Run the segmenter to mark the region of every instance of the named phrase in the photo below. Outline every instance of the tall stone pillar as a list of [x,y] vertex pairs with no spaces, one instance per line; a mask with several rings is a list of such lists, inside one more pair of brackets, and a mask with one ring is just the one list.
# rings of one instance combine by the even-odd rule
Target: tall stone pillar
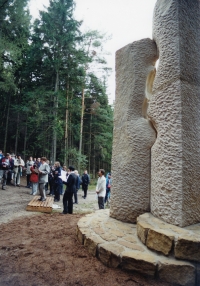
[[155,7],[154,13],[153,36],[159,51],[159,66],[156,75],[153,88],[153,94],[149,104],[148,113],[157,131],[157,138],[155,143],[152,148],[152,167],[151,172],[152,176],[151,189],[151,211],[153,215],[164,220],[166,222],[183,227],[200,222],[200,7],[200,1],[196,0],[158,0]]
[[150,210],[150,149],[155,141],[156,135],[155,131],[152,127],[151,123],[146,118],[146,100],[145,96],[146,82],[148,77],[148,90],[151,90],[151,80],[154,73],[154,65],[157,58],[157,51],[155,43],[149,39],[144,39],[128,45],[116,52],[116,96],[114,116],[114,132],[112,160],[112,196],[111,201],[110,216],[119,220],[129,222],[136,222],[137,216]]

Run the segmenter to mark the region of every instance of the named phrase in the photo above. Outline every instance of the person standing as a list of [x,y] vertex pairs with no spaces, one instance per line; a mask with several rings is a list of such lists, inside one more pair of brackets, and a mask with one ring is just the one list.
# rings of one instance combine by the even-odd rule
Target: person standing
[[61,170],[60,161],[59,163],[58,161],[54,163],[53,177],[54,183],[54,202],[59,202],[60,200],[60,195],[62,192],[62,185],[63,183],[61,177],[60,179],[61,174]]
[[30,170],[31,168],[34,164],[34,162],[32,157],[29,157],[29,160],[27,160],[26,165],[26,172],[27,186],[25,187],[30,188],[31,186],[30,178],[31,174],[31,170]]
[[45,162],[47,161],[46,157],[42,157],[41,160],[41,164],[38,170],[39,176],[39,192],[41,197],[37,200],[43,201],[47,200],[46,199],[45,184],[48,182],[48,174],[50,171],[50,169],[49,165]]
[[98,196],[98,201],[99,209],[104,209],[104,201],[106,193],[106,179],[104,175],[105,174],[105,170],[104,169],[100,169],[98,173],[99,176],[96,187],[96,192]]
[[111,183],[112,185],[111,173],[108,173],[106,180],[106,189],[105,204],[107,201],[107,205],[108,205],[110,197]]
[[82,176],[82,189],[84,192],[84,196],[82,196],[85,200],[87,196],[87,194],[88,186],[90,182],[90,180],[89,176],[87,172],[87,170],[85,170],[83,175]]
[[31,174],[30,177],[30,181],[32,185],[32,192],[29,194],[34,195],[38,194],[37,193],[38,185],[38,171],[37,166],[35,163],[34,165],[30,167]]
[[75,170],[73,166],[69,166],[68,171],[69,177],[68,175],[67,182],[62,182],[67,185],[63,198],[63,210],[62,214],[68,214],[66,213],[72,214],[73,212],[73,196],[76,191],[77,180],[77,176],[74,172],[74,170]]
[[9,172],[13,170],[14,164],[13,158],[12,160],[9,153],[6,153],[6,156],[1,159],[0,162],[0,168],[1,172],[0,172],[3,179],[2,182],[2,190],[5,190],[6,189],[6,185],[8,174]]
[[16,186],[20,187],[20,179],[22,171],[22,166],[23,168],[25,164],[23,158],[22,160],[21,155],[18,154],[17,157],[14,162],[14,186],[18,185]]

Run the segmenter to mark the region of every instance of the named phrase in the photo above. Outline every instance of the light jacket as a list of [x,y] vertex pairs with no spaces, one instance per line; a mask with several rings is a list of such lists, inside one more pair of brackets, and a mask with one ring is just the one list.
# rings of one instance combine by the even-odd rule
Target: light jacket
[[23,159],[18,159],[18,158],[14,160],[14,170],[13,168],[14,172],[14,173],[18,173],[19,172],[17,171],[22,172],[22,166],[23,168],[25,164],[24,163]]
[[50,172],[50,168],[48,164],[46,163],[42,164],[41,164],[39,168],[39,171],[43,173],[39,173],[39,183],[47,183],[48,181],[48,173]]
[[98,197],[105,197],[106,193],[106,180],[105,176],[101,176],[103,177],[99,177],[97,183],[96,188],[96,192],[100,192],[96,195],[98,195]]
[[31,174],[31,170],[30,170],[33,165],[34,165],[34,161],[33,160],[31,161],[28,160],[26,163],[26,174]]

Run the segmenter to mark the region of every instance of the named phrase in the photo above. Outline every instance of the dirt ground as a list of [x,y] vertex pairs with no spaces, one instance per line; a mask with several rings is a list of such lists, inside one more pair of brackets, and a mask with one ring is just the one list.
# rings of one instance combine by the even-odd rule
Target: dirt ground
[[[62,208],[55,211],[51,214],[44,214],[25,211],[28,202],[31,200],[30,189],[25,188],[25,178],[22,178],[21,187],[8,186],[6,190],[0,190],[0,285],[19,286],[40,286],[38,285],[46,286],[50,285],[55,286],[60,286],[65,285],[70,286],[75,285],[94,286],[120,286],[124,285],[129,286],[137,285],[168,286],[169,284],[152,280],[135,273],[131,273],[125,272],[120,269],[112,269],[105,266],[97,259],[88,254],[84,246],[80,245],[76,238],[76,226],[79,219],[86,213],[91,212],[98,208],[94,191],[90,191],[87,200],[82,199],[82,190],[79,191],[79,204],[75,206],[74,215],[60,215]],[[62,206],[62,201],[57,204]]]

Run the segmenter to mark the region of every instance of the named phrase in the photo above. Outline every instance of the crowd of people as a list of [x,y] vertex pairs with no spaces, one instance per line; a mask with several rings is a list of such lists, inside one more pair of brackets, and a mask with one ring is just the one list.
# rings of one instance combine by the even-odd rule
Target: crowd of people
[[[56,161],[52,166],[46,157],[36,158],[30,157],[25,163],[20,154],[15,155],[15,154],[6,153],[5,157],[0,149],[0,180],[2,183],[2,190],[5,190],[7,184],[11,184],[16,187],[20,187],[20,179],[22,175],[22,171],[26,173],[26,187],[31,189],[30,194],[34,196],[39,193],[40,196],[39,201],[46,201],[46,195],[54,196],[54,202],[60,202],[60,196],[63,195],[63,210],[62,214],[73,214],[73,204],[78,204],[78,191],[81,185],[84,193],[82,198],[86,199],[90,178],[86,169],[81,177],[72,165],[68,168],[64,165],[62,168],[60,162]],[[110,198],[111,184],[112,184],[111,173],[108,173],[106,177],[104,169],[100,169],[97,176],[99,176],[96,187],[96,192],[98,200],[99,209],[104,209],[104,204],[109,202]]]

